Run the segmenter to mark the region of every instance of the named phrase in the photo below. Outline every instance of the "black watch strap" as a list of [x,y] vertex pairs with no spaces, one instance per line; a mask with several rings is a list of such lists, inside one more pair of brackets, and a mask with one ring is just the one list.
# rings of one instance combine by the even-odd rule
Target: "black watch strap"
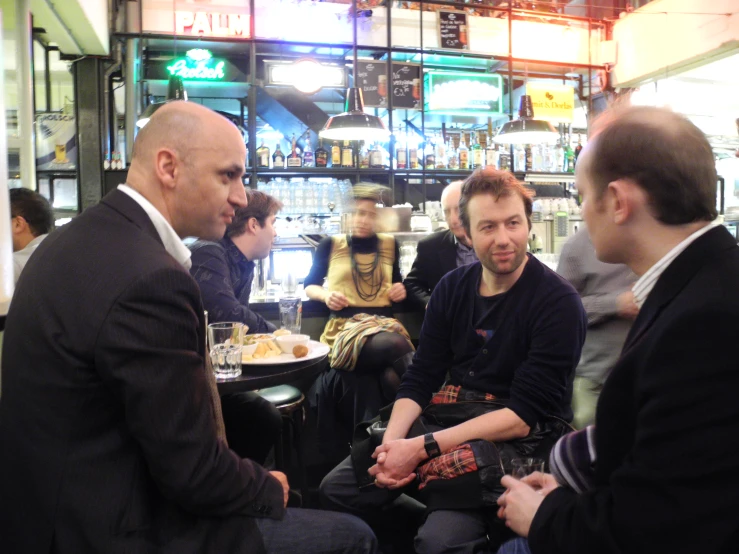
[[429,457],[429,458],[433,458],[439,456],[441,452],[440,448],[432,433],[427,433],[429,434],[424,435],[424,446],[425,450]]

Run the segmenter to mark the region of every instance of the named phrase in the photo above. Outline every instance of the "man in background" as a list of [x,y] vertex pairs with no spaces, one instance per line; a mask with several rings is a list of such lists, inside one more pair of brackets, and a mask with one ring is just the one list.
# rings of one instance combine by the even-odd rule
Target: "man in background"
[[[199,285],[203,302],[210,323],[236,321],[244,323],[248,328],[248,333],[271,333],[276,327],[248,307],[256,260],[263,259],[269,255],[276,233],[274,227],[276,215],[283,205],[276,199],[258,190],[246,190],[247,206],[237,208],[232,222],[227,226],[225,235],[218,241],[199,240],[191,245],[192,265],[190,272]],[[251,459],[263,465],[271,449],[280,437],[282,422],[281,415],[274,405],[255,392],[250,391],[221,395],[221,403],[228,445],[240,456]]]
[[21,273],[30,257],[53,228],[54,222],[52,210],[47,200],[37,192],[24,188],[15,188],[10,190],[11,222],[13,249],[14,279],[17,284]]
[[247,207],[237,209],[232,223],[227,227],[226,234],[218,242],[199,240],[191,245],[192,259],[191,275],[199,284],[205,308],[208,312],[209,322],[240,321],[249,327],[248,333],[269,333],[275,330],[275,326],[249,308],[249,302],[256,261],[268,257],[277,234],[274,227],[276,215],[282,207],[282,202],[260,191],[250,189],[247,193]]
[[573,387],[573,426],[579,429],[593,423],[598,396],[608,374],[618,359],[632,323],[638,312],[631,289],[637,278],[628,267],[622,264],[607,264],[598,260],[587,230],[583,227],[564,244],[556,271],[571,283],[580,295],[588,320],[588,328]]
[[441,203],[448,230],[437,232],[422,239],[418,244],[416,257],[411,270],[404,281],[409,300],[414,307],[425,310],[433,290],[444,275],[454,269],[477,261],[477,257],[459,217],[459,202],[463,181],[453,181],[442,191]]
[[126,183],[47,238],[26,266],[7,317],[3,349],[3,396],[0,405],[0,532],[4,552],[37,553],[139,552],[164,554],[310,552],[375,552],[375,538],[362,522],[336,514],[285,508],[289,485],[284,474],[267,470],[227,448],[214,375],[207,361],[203,307],[198,286],[189,274],[190,254],[181,236],[221,239],[237,208],[247,205],[242,181],[246,152],[241,133],[224,117],[196,103],[183,101],[164,104],[137,135]]

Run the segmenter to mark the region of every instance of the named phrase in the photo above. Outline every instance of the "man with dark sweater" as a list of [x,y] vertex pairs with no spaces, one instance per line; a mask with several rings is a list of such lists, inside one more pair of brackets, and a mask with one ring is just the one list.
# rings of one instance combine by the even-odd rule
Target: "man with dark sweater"
[[[532,203],[525,189],[510,173],[489,169],[477,170],[463,184],[460,202],[461,218],[480,262],[461,267],[447,274],[436,287],[428,304],[417,352],[403,379],[381,445],[375,452],[376,464],[368,471],[374,478],[374,485],[359,491],[351,460],[345,460],[327,476],[320,488],[325,506],[354,513],[372,520],[378,509],[411,488],[420,464],[475,438],[500,443],[526,437],[550,415],[570,421],[572,383],[585,335],[586,317],[577,292],[567,282],[526,253]],[[491,529],[491,508],[476,510],[437,509],[429,514],[415,539],[416,552],[480,552],[489,549],[488,536],[500,535],[500,529]],[[505,407],[419,437],[405,438],[418,417],[444,383],[448,372],[446,393],[487,394],[506,403]]]
[[[190,246],[192,264],[190,272],[200,288],[204,308],[208,313],[209,323],[239,321],[248,326],[248,333],[271,333],[276,327],[249,308],[249,301],[256,260],[265,258],[269,255],[276,233],[273,226],[282,204],[276,199],[258,190],[246,190],[247,206],[237,208],[232,222],[227,226],[225,235],[218,241],[199,240]],[[256,392],[246,391],[221,395],[221,404],[227,440],[230,448],[242,457],[251,459],[262,465],[266,463],[269,452],[280,438],[282,427],[282,418],[276,407]]]

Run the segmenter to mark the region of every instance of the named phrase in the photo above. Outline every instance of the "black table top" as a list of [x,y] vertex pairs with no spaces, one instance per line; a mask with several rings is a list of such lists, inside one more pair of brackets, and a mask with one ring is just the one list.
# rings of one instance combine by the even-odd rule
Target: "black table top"
[[228,379],[217,378],[217,387],[220,394],[248,391],[285,384],[289,384],[308,379],[317,375],[327,366],[327,355],[300,362],[276,365],[262,365],[250,364],[242,366],[242,373],[239,377]]

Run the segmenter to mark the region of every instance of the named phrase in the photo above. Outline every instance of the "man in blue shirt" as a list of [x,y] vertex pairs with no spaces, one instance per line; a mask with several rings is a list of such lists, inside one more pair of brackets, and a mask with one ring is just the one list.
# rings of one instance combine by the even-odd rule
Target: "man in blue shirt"
[[[199,285],[204,306],[210,323],[228,321],[240,321],[249,327],[248,333],[270,333],[276,327],[248,307],[256,259],[266,258],[269,254],[276,234],[274,227],[276,216],[282,205],[278,200],[258,190],[247,190],[247,207],[238,208],[223,238],[217,242],[197,241],[190,246],[192,253],[192,265],[190,272]],[[250,458],[263,465],[271,448],[279,437],[282,423],[279,411],[269,402],[253,391],[221,395],[221,403],[227,438],[230,447],[242,457]]]
[[277,212],[283,207],[280,201],[264,193],[256,190],[247,190],[248,207],[238,209],[224,236],[219,242],[197,241],[191,245],[192,257],[191,275],[199,284],[205,308],[208,312],[209,322],[240,321],[249,327],[248,333],[268,333],[275,330],[275,326],[248,308],[256,260],[268,257],[276,235],[274,227]]
[[[460,202],[460,216],[480,262],[457,268],[443,277],[433,292],[427,308],[417,350],[399,389],[382,442],[373,454],[376,464],[368,470],[375,483],[359,490],[360,476],[349,458],[332,471],[320,486],[324,506],[353,513],[374,522],[380,509],[414,487],[419,467],[427,460],[456,449],[461,444],[478,438],[500,444],[518,439],[537,440],[540,430],[552,417],[570,422],[572,383],[585,335],[586,316],[575,288],[526,252],[532,206],[528,191],[508,172],[487,168],[474,172],[463,184]],[[436,508],[428,514],[415,539],[415,552],[486,552],[505,532],[496,520],[494,507],[484,505],[467,510],[467,498],[457,498],[455,507]],[[405,438],[436,392],[433,404],[480,399],[504,402],[506,407],[468,418],[426,435]],[[462,487],[462,479],[451,483]]]

